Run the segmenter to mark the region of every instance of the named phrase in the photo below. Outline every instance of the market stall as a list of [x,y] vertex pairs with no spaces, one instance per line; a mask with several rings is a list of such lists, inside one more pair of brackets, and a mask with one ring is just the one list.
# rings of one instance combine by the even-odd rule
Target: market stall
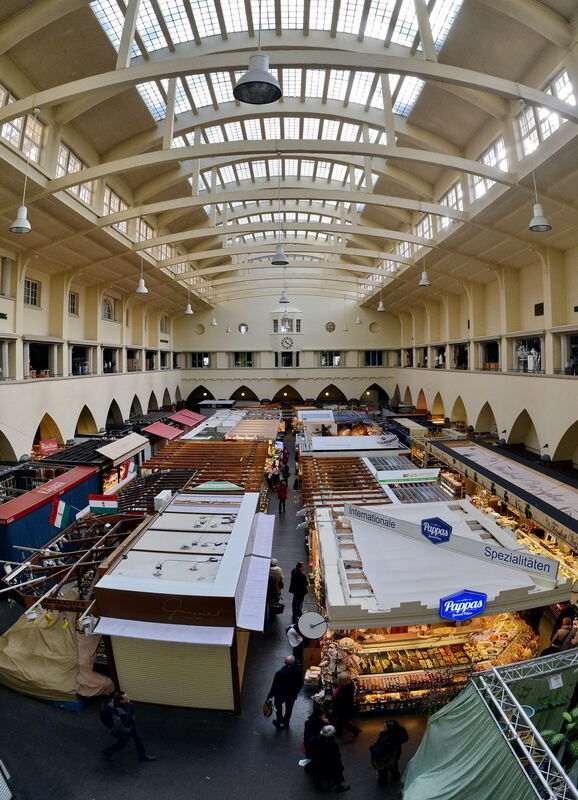
[[96,612],[100,617],[96,632],[109,636],[119,683],[135,700],[165,704],[240,711],[240,696],[250,631],[263,631],[274,518],[258,513],[258,494],[183,492],[177,495],[116,558],[96,586]]
[[273,442],[277,439],[279,423],[279,418],[275,419],[251,419],[245,418],[236,424],[230,431],[225,434],[225,440],[234,441],[250,441]]
[[168,442],[181,437],[183,433],[182,430],[174,426],[159,422],[157,422],[143,429],[143,432],[151,436],[153,440],[153,452],[157,452],[162,449]]

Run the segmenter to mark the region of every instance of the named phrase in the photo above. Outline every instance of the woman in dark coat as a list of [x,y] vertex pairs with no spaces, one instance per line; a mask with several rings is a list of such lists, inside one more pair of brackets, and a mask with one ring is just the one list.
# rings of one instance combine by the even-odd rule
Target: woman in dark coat
[[332,705],[333,712],[332,719],[334,725],[338,736],[342,734],[344,728],[351,732],[355,738],[361,733],[361,729],[350,722],[350,718],[355,715],[355,687],[351,678],[348,674],[342,676],[338,676],[337,683],[337,687],[334,691]]
[[309,744],[310,762],[306,767],[306,771],[313,776],[316,788],[326,791],[332,789],[336,792],[346,792],[350,787],[344,784],[343,765],[338,744],[335,740],[335,728],[330,725],[325,725],[319,734],[312,737]]
[[293,596],[292,607],[292,622],[296,623],[303,613],[302,608],[303,601],[308,591],[308,579],[305,573],[305,564],[302,562],[297,562],[296,566],[291,572],[291,577],[289,591]]
[[303,739],[304,751],[307,758],[310,758],[309,749],[309,744],[313,737],[318,735],[323,727],[329,723],[329,722],[324,709],[320,706],[316,704],[313,708],[312,712],[305,722],[304,726]]

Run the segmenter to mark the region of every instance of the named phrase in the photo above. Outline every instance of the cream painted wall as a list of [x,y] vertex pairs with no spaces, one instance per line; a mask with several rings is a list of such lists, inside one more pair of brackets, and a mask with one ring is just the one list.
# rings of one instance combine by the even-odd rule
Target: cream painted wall
[[488,335],[494,334],[499,335],[500,331],[500,291],[498,281],[493,281],[485,285],[484,290],[485,333]]
[[576,324],[578,331],[578,311],[573,311],[574,307],[578,307],[578,248],[566,251],[565,262],[566,296],[564,321],[568,324]]
[[540,265],[526,268],[519,276],[519,322],[521,330],[532,330],[539,329],[544,327],[544,316],[536,317],[534,314],[534,305],[543,302],[544,298],[542,274],[542,269]]

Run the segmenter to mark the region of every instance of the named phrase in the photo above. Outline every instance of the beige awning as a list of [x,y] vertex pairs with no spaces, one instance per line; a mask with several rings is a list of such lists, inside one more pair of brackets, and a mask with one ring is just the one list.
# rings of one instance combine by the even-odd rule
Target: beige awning
[[136,433],[131,433],[124,437],[95,450],[95,451],[111,460],[114,466],[122,463],[146,448],[149,443],[148,438]]

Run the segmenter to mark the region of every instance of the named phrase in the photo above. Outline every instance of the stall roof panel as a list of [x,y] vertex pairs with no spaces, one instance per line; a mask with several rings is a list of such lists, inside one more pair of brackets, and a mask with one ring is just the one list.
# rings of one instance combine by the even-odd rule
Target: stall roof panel
[[169,419],[176,422],[186,426],[192,428],[199,424],[207,418],[201,415],[195,415],[196,419],[195,419],[183,410],[176,413],[170,416]]
[[136,433],[132,433],[109,444],[97,449],[98,452],[110,460],[114,466],[122,463],[146,448],[149,443],[148,438]]
[[170,441],[179,437],[182,435],[182,431],[174,426],[165,424],[161,422],[157,422],[143,429],[143,432],[149,433],[163,439],[167,439]]
[[99,472],[98,468],[85,466],[79,466],[72,469],[19,497],[12,499],[0,506],[0,524],[8,524],[20,518],[51,501]]
[[250,561],[246,577],[242,599],[237,614],[237,626],[249,630],[262,632],[264,628],[265,608],[270,565],[270,557],[265,558],[250,556]]
[[192,644],[231,646],[235,629],[228,627],[195,626],[148,622],[107,617],[101,617],[95,630],[97,634],[158,641],[175,642],[180,642]]

